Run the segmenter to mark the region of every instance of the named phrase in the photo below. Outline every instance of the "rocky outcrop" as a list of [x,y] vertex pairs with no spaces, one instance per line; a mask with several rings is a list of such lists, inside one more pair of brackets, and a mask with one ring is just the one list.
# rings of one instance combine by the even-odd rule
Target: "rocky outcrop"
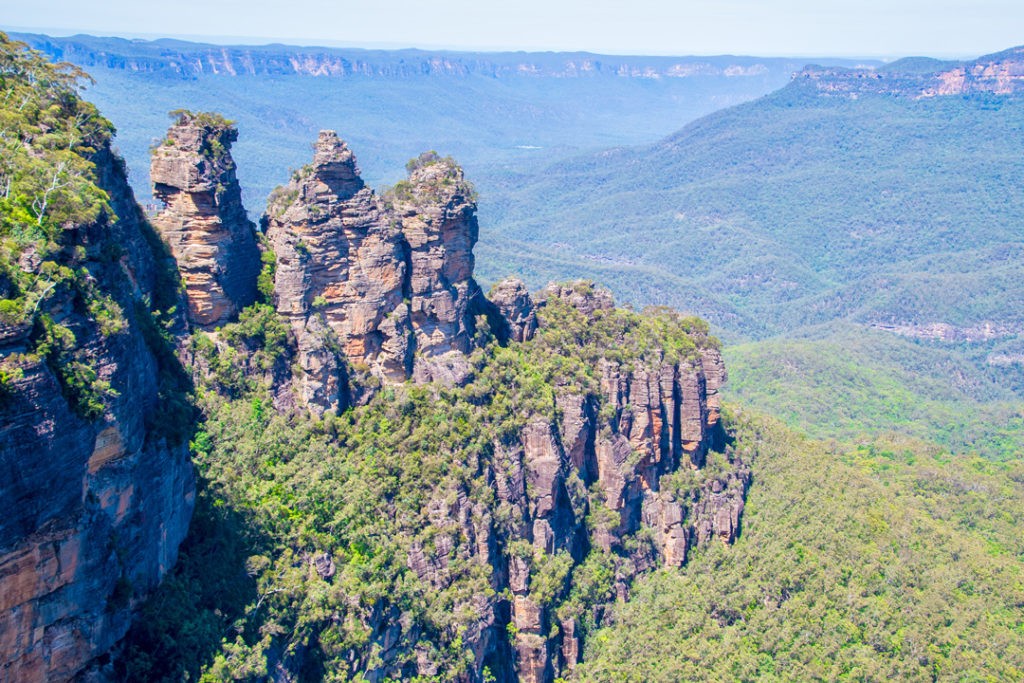
[[[501,533],[509,547],[506,571],[497,574],[508,579],[495,587],[509,592],[518,681],[551,681],[557,675],[567,675],[578,660],[582,646],[574,617],[560,618],[547,607],[551,595],[535,595],[533,583],[542,564],[562,556],[577,562],[592,548],[627,558],[616,578],[616,593],[623,598],[634,575],[657,566],[677,567],[685,564],[690,547],[715,540],[731,543],[739,532],[745,494],[750,481],[750,469],[734,453],[728,456],[728,465],[712,478],[694,475],[692,485],[680,485],[680,473],[700,472],[717,437],[718,389],[725,380],[725,369],[716,347],[707,347],[686,358],[625,367],[608,357],[600,361],[601,386],[598,397],[565,392],[556,394],[556,421],[538,415],[527,422],[514,440],[495,442],[494,481],[499,502],[514,510],[512,526]],[[614,306],[609,293],[586,282],[547,287],[540,300],[542,308],[555,297],[589,316],[606,313]],[[635,543],[641,529],[646,529],[649,545]],[[529,543],[528,550],[510,540],[519,538]]]
[[182,112],[170,128],[164,141],[153,150],[151,162],[151,174],[155,197],[166,205],[154,222],[176,261],[185,286],[189,320],[199,328],[212,329],[234,319],[240,310],[255,301],[260,262],[253,223],[248,219],[243,207],[230,148],[238,133],[231,124],[217,115]]
[[[276,259],[274,294],[277,311],[290,320],[295,336],[301,373],[292,380],[303,402],[316,412],[341,409],[365,387],[353,386],[352,371],[369,375],[378,382],[433,381],[451,385],[463,382],[469,371],[466,355],[474,345],[475,317],[482,314],[500,320],[495,308],[485,300],[473,278],[473,249],[478,237],[475,201],[459,167],[452,161],[428,153],[411,162],[409,179],[398,184],[385,200],[375,195],[361,180],[354,155],[333,131],[323,131],[316,144],[313,163],[297,172],[289,183],[272,193],[264,221],[268,240]],[[513,324],[529,326],[528,319]],[[522,305],[531,305],[527,293]],[[514,314],[529,316],[525,309]]]
[[[165,405],[158,374],[165,359],[142,330],[146,313],[143,300],[155,296],[157,259],[141,232],[145,229],[120,162],[106,146],[93,156],[97,177],[119,219],[103,216],[93,224],[65,227],[61,260],[75,258],[94,290],[87,297],[110,297],[105,309],[117,322],[92,314],[74,287],[57,286],[40,302],[39,311],[70,344],[61,357],[39,355],[31,350],[42,328],[0,337],[0,366],[11,378],[0,398],[0,497],[5,503],[0,523],[0,677],[8,681],[70,680],[111,648],[126,632],[135,607],[173,565],[191,515],[195,483],[184,440],[170,438],[160,418]],[[80,387],[69,379],[69,371],[110,384],[100,394],[101,403],[84,411]]]
[[322,131],[316,144],[313,163],[297,172],[289,184],[277,190],[270,198],[265,222],[267,238],[276,258],[274,290],[277,311],[289,319],[295,332],[302,375],[297,380],[303,402],[320,410],[345,408],[347,387],[345,363],[368,367],[376,376],[389,381],[403,381],[411,374],[413,348],[408,306],[404,302],[408,271],[403,238],[378,197],[362,183],[353,154],[333,131]]
[[[291,326],[294,356],[289,388],[314,412],[337,411],[361,400],[374,383],[432,382],[452,387],[470,378],[469,353],[491,333],[501,344],[546,342],[541,322],[574,331],[547,352],[585,355],[586,372],[551,378],[551,392],[527,397],[514,393],[517,404],[492,409],[503,416],[500,427],[482,414],[474,416],[485,438],[466,468],[480,480],[423,500],[431,534],[404,547],[406,567],[432,592],[447,591],[478,569],[491,585],[459,600],[459,638],[474,659],[465,680],[480,681],[486,668],[497,680],[548,683],[570,672],[583,651],[587,628],[601,623],[607,601],[627,598],[632,580],[643,571],[685,564],[689,550],[699,543],[732,542],[740,528],[749,471],[737,455],[715,452],[714,468],[707,467],[719,428],[719,390],[727,377],[716,343],[704,332],[690,333],[679,318],[650,319],[616,310],[610,291],[582,281],[549,286],[534,299],[519,280],[501,281],[485,299],[473,277],[473,249],[479,233],[472,189],[455,163],[429,152],[409,163],[409,177],[380,198],[362,183],[353,154],[333,131],[323,131],[315,146],[313,162],[271,195],[263,225],[275,258],[274,307]],[[397,606],[388,605],[363,617],[372,644],[351,649],[350,673],[364,672],[369,680],[440,675],[443,668],[415,644],[422,635]],[[570,575],[593,554],[604,558],[610,583],[599,603],[567,608]],[[500,378],[485,387],[472,386],[473,404],[486,414]],[[305,561],[322,578],[332,573],[330,557],[318,552]],[[489,490],[486,500],[471,488],[483,482]]]
[[535,306],[531,296],[524,283],[519,278],[507,278],[494,285],[488,295],[490,302],[496,306],[504,323],[499,335],[509,341],[518,342],[524,342],[532,339],[537,327],[537,322]]
[[409,248],[409,275],[410,321],[415,335],[416,351],[412,376],[419,382],[438,381],[448,384],[460,383],[469,371],[464,356],[471,349],[475,314],[484,297],[473,277],[474,259],[472,250],[479,237],[474,191],[464,178],[462,169],[449,158],[442,158],[427,152],[409,164],[409,179],[395,188],[393,195],[394,212]]
[[[593,628],[604,623],[610,602],[627,599],[634,579],[644,571],[685,565],[690,549],[704,543],[733,542],[740,530],[750,467],[719,439],[717,392],[726,376],[716,344],[694,336],[694,347],[677,356],[655,345],[630,363],[615,353],[617,341],[601,338],[607,352],[594,363],[600,382],[554,381],[552,405],[535,404],[526,414],[516,414],[514,428],[494,431],[484,417],[479,427],[494,437],[464,465],[493,491],[493,498],[475,497],[467,483],[424,500],[430,539],[411,542],[405,557],[406,566],[433,592],[450,591],[477,568],[490,578],[489,590],[476,589],[457,603],[462,619],[458,636],[474,660],[458,680],[483,681],[487,671],[496,681],[546,683],[571,676]],[[354,649],[351,673],[362,672],[368,680],[444,674],[429,657],[418,657],[414,668],[401,668],[420,633],[394,610],[374,615],[365,625],[381,658],[371,661],[363,648]],[[614,320],[624,320],[607,291],[580,281],[546,288],[530,314],[558,328],[573,308],[585,318],[570,323],[601,327],[600,335],[629,328],[637,320],[617,328]],[[574,579],[595,571],[607,578],[600,597],[586,605],[568,599]],[[512,284],[495,289],[517,293],[513,297],[494,296],[496,307],[507,312],[506,302],[518,298],[519,286]]]

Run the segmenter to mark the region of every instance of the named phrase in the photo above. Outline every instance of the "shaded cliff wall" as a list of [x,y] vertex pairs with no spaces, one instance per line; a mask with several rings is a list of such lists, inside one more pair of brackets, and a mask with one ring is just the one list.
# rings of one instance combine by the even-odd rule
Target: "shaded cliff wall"
[[[75,287],[56,287],[40,301],[38,313],[72,334],[74,354],[108,384],[100,409],[85,416],[66,380],[37,348],[41,322],[1,328],[0,353],[4,367],[13,377],[0,403],[0,492],[5,511],[0,521],[0,674],[6,680],[68,680],[112,647],[127,631],[133,606],[138,604],[176,560],[178,546],[187,531],[194,493],[194,478],[185,443],[159,420],[167,417],[161,374],[168,359],[154,346],[160,339],[143,334],[156,284],[159,259],[144,236],[142,218],[126,180],[122,162],[104,146],[93,157],[98,185],[108,194],[117,218],[106,214],[90,225],[65,226],[61,261],[77,251],[75,265],[103,296],[109,296],[121,318],[116,325],[96,319]],[[31,250],[23,255],[24,267],[33,267]]]

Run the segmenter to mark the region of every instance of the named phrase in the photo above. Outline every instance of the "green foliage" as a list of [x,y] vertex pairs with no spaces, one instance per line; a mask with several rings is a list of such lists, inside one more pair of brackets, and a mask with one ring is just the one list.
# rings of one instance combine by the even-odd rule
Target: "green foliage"
[[760,100],[719,111],[650,146],[591,154],[561,161],[541,171],[506,179],[488,194],[493,229],[502,235],[500,242],[481,241],[479,259],[485,281],[510,270],[537,287],[553,277],[591,277],[606,283],[622,301],[668,304],[681,310],[699,310],[733,338],[767,336],[837,319],[871,322],[1021,323],[1024,294],[1018,225],[1024,217],[1024,191],[1009,179],[1022,170],[1024,109],[1019,98],[941,97],[920,99],[875,96],[852,99],[810,96],[795,84]]
[[1024,513],[1024,478],[1020,463],[996,464],[975,458],[954,457],[935,447],[904,439],[876,441],[849,449],[803,439],[776,422],[743,416],[732,425],[736,446],[755,459],[755,477],[744,515],[744,532],[733,546],[713,544],[697,550],[683,571],[661,571],[639,582],[630,601],[616,607],[614,625],[597,631],[587,644],[579,681],[804,680],[1013,680],[1024,674],[1024,618],[1019,608],[1024,595],[1024,549],[1018,529]]
[[75,334],[69,328],[53,321],[49,315],[42,315],[37,320],[37,327],[33,335],[36,353],[44,359],[60,382],[62,392],[73,411],[83,418],[93,420],[103,415],[107,401],[119,395],[108,382],[97,375],[85,350],[77,347]]
[[67,64],[53,64],[21,43],[9,40],[5,34],[0,35],[0,147],[0,237],[10,237],[23,246],[43,239],[59,243],[62,225],[91,223],[103,213],[111,214],[106,195],[94,183],[94,166],[89,157],[111,138],[112,125],[100,116],[94,107],[77,96],[78,83],[87,78],[82,70]]
[[261,252],[261,260],[262,266],[257,282],[257,289],[262,299],[263,303],[272,304],[273,302],[276,267],[276,260],[274,252],[264,244],[264,248]]
[[[270,307],[259,303],[243,312],[237,324],[222,327],[215,340],[203,334],[193,337],[193,349],[208,362],[216,391],[200,391],[205,421],[190,443],[203,484],[196,524],[179,568],[155,602],[166,606],[172,595],[185,602],[165,615],[148,611],[128,640],[134,644],[122,665],[133,672],[169,671],[172,678],[184,671],[214,679],[260,675],[273,657],[302,654],[312,678],[353,679],[380,661],[379,620],[407,623],[399,636],[400,665],[412,662],[418,650],[439,667],[438,681],[463,677],[472,658],[463,636],[467,625],[482,618],[479,596],[493,597],[490,559],[471,551],[455,511],[464,508],[472,525],[494,525],[501,539],[511,540],[519,533],[507,507],[497,505],[490,473],[498,444],[514,444],[528,419],[556,419],[554,388],[597,396],[601,351],[629,364],[661,359],[658,342],[689,352],[708,342],[706,325],[660,313],[605,312],[588,321],[565,303],[552,301],[545,310],[551,324],[567,324],[567,331],[548,330],[529,343],[487,347],[473,355],[474,381],[459,390],[405,385],[383,389],[365,406],[321,418],[277,413],[266,385],[246,375],[244,368],[274,358],[287,330]],[[595,551],[578,571],[581,588],[569,597],[574,560],[565,552],[548,556],[522,541],[509,543],[504,552],[530,558],[532,595],[554,609],[565,602],[584,623],[608,594],[615,561]],[[216,595],[195,566],[217,544],[233,547],[226,562],[245,565],[225,587],[221,566],[210,574],[232,596],[249,595],[230,605],[200,597]],[[432,579],[410,569],[413,555],[445,569]],[[326,552],[336,569],[328,580],[318,574],[312,561]],[[210,518],[230,521],[229,526],[208,526]],[[197,597],[183,596],[183,581]]]
[[219,129],[228,129],[234,127],[235,121],[226,118],[216,112],[203,111],[195,112],[185,109],[180,108],[171,111],[167,114],[174,120],[175,125],[195,125],[202,128]]
[[774,414],[820,438],[853,439],[893,431],[946,445],[958,451],[1000,459],[1018,459],[1024,450],[1024,415],[1019,398],[986,364],[966,362],[961,354],[938,345],[901,339],[887,333],[840,326],[818,331],[816,336],[799,339],[779,339],[728,347],[725,355],[731,378],[726,392],[745,404]]

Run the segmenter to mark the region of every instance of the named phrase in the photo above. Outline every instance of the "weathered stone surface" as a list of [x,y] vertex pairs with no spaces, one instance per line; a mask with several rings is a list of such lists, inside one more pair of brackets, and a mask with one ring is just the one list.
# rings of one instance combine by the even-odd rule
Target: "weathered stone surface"
[[255,301],[260,262],[254,227],[243,208],[233,160],[229,150],[238,135],[233,127],[217,117],[183,113],[169,130],[165,141],[154,150],[151,162],[151,174],[155,197],[166,205],[154,221],[177,263],[186,291],[190,321],[201,328],[210,329],[231,321],[241,309]]
[[[291,321],[305,375],[295,380],[304,403],[319,412],[344,408],[348,381],[333,382],[332,378],[346,376],[345,366],[375,376],[379,381],[397,383],[412,377],[418,383],[460,384],[470,372],[466,354],[472,349],[476,315],[492,315],[497,311],[482,295],[473,277],[473,247],[479,237],[473,194],[460,169],[453,161],[427,153],[411,163],[409,180],[399,184],[385,202],[363,184],[353,154],[333,131],[322,131],[316,144],[313,163],[295,174],[291,181],[270,195],[265,221],[267,236],[276,258],[275,297],[277,310]],[[333,361],[323,351],[330,348],[339,350]]]
[[552,679],[551,664],[547,649],[547,642],[542,636],[530,633],[521,633],[516,636],[517,676],[520,683],[546,683]]
[[721,402],[719,391],[726,382],[728,377],[719,349],[702,349],[701,354],[701,364],[705,379],[707,414],[707,425],[712,426],[717,424],[720,416]]
[[482,312],[483,298],[480,288],[473,278],[474,259],[472,251],[479,235],[474,192],[465,179],[461,168],[450,159],[427,153],[410,163],[409,180],[396,186],[393,201],[395,214],[409,248],[409,273],[410,321],[415,335],[416,355],[414,362],[414,377],[418,382],[439,381],[445,384],[460,383],[469,372],[463,356],[471,350],[475,314]]
[[403,303],[407,274],[402,236],[371,189],[364,186],[353,154],[333,131],[322,131],[316,144],[313,163],[297,172],[289,183],[275,191],[268,201],[265,232],[276,257],[275,296],[277,311],[289,319],[298,342],[298,356],[305,373],[300,380],[303,402],[318,411],[344,408],[347,383],[343,360],[356,367],[365,367],[381,379],[403,382],[411,372],[412,347],[407,305]]
[[[74,292],[56,293],[45,300],[42,308],[57,322],[72,331],[84,359],[118,394],[107,395],[102,417],[85,419],[73,411],[53,370],[44,362],[12,354],[24,350],[24,340],[14,336],[0,341],[0,364],[22,372],[0,405],[0,499],[5,503],[0,525],[0,676],[11,681],[69,680],[112,647],[127,631],[132,611],[173,564],[190,519],[194,492],[193,472],[184,443],[172,446],[146,426],[159,404],[156,361],[140,331],[135,305],[153,292],[155,258],[141,232],[143,226],[120,161],[105,147],[94,156],[99,183],[107,192],[120,219],[114,224],[102,217],[94,224],[66,228],[65,239],[87,250],[84,266],[100,290],[118,304],[126,321],[120,332],[102,334],[96,321],[73,305]],[[112,263],[100,256],[118,246],[122,258]]]
[[488,295],[488,299],[496,306],[501,315],[504,325],[503,336],[507,337],[508,341],[517,342],[523,342],[531,340],[537,328],[536,308],[531,296],[524,283],[519,278],[507,278],[494,285]]

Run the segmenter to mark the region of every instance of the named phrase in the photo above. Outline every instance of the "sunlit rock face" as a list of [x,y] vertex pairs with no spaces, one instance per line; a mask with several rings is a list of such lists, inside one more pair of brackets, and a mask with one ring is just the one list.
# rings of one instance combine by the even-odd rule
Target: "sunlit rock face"
[[260,261],[254,226],[245,213],[230,148],[238,132],[224,120],[212,115],[183,113],[170,128],[164,141],[154,149],[151,161],[151,174],[155,197],[166,206],[153,221],[175,258],[185,288],[190,322],[201,328],[211,329],[233,320],[241,309],[255,301]]

